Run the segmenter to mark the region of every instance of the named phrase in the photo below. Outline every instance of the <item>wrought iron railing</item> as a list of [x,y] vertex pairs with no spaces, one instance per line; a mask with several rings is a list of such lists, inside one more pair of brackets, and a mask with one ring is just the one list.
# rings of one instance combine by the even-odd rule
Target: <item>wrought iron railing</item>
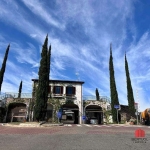
[[[8,98],[18,98],[18,93],[8,92],[4,93],[0,93],[0,100],[2,100]],[[84,100],[96,100],[96,96],[90,95],[83,95],[82,98]],[[21,93],[21,98],[32,98],[32,93]],[[110,104],[110,98],[106,96],[100,96],[100,101],[109,102]]]
[[0,100],[6,99],[5,98],[5,93],[0,93]]
[[[2,100],[8,98],[18,98],[18,93],[8,92],[4,93],[1,93],[0,96],[0,100]],[[21,93],[21,98],[32,98],[32,93]]]
[[[90,95],[85,95],[81,98],[84,100],[96,100],[96,96]],[[106,96],[100,96],[100,101],[106,102],[110,103],[110,98]]]

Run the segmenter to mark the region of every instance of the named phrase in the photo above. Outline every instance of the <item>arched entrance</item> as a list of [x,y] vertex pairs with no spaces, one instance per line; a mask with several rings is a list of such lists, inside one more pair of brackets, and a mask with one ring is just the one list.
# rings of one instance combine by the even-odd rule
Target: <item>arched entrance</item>
[[51,104],[47,104],[47,120],[48,122],[52,122],[53,114],[53,105]]
[[10,103],[8,106],[7,118],[7,122],[21,122],[25,121],[26,117],[27,107],[26,109],[26,104],[22,103]]
[[63,105],[62,106],[62,110],[63,110],[61,122],[64,123],[69,124],[67,123],[72,124],[78,124],[79,122],[79,107],[75,104],[65,104]]
[[101,107],[97,105],[89,105],[85,107],[85,114],[87,118],[85,123],[90,124],[102,124],[103,120],[103,114],[102,107]]

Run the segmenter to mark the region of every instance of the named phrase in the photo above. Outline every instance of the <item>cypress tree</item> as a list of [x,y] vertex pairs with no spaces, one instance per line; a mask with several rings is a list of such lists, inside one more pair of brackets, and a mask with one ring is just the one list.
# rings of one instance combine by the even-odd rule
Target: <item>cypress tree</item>
[[[46,96],[48,101],[48,97],[49,91],[48,92],[49,86],[49,82],[50,68],[50,62],[51,50],[51,46],[50,44],[49,49],[47,53],[47,87]],[[45,109],[46,110],[47,110],[47,100],[45,103]],[[45,110],[45,113],[44,116],[46,116],[46,111]]]
[[18,94],[18,98],[21,98],[22,86],[22,80],[20,83]]
[[0,91],[1,93],[1,88],[2,84],[5,71],[7,59],[9,51],[10,45],[11,44],[9,44],[6,50],[4,58],[0,72]]
[[126,75],[127,89],[127,96],[129,109],[131,116],[135,117],[135,110],[136,112],[134,105],[135,102],[134,101],[133,91],[131,83],[129,69],[127,60],[126,55],[125,53],[125,67]]
[[49,49],[47,55],[47,63],[48,75],[48,83],[49,81],[50,69],[50,63],[51,51],[51,46],[50,44]]
[[117,122],[117,112],[115,108],[114,109],[114,105],[119,105],[118,94],[116,88],[115,78],[114,73],[113,59],[112,52],[112,47],[110,44],[110,55],[109,64],[110,78],[110,90],[111,104],[111,108],[112,112],[113,122]]
[[[49,82],[50,68],[50,64],[51,50],[51,46],[50,44],[49,49],[47,55],[47,87],[49,86]],[[48,97],[48,92],[47,95]]]
[[48,47],[47,49],[48,41],[48,36],[47,34],[45,41],[43,45],[41,56],[41,58],[39,70],[38,75],[39,75],[38,86],[36,90],[36,102],[35,106],[34,115],[37,121],[43,120],[45,119],[46,111],[47,95],[47,81],[48,77],[46,76],[48,76],[47,65],[47,61]]
[[96,95],[96,100],[99,101],[100,99],[99,93],[97,87],[95,91]]

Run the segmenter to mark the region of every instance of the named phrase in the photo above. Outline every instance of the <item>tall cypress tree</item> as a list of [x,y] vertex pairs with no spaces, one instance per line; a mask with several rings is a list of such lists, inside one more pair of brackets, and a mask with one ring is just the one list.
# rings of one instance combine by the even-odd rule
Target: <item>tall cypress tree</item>
[[128,104],[131,115],[135,117],[135,111],[136,111],[134,106],[135,100],[134,102],[133,89],[132,88],[130,76],[128,64],[126,56],[126,53],[125,56],[125,68],[126,74],[127,88],[127,94]]
[[115,108],[114,109],[114,105],[119,105],[118,94],[116,88],[115,78],[114,73],[113,59],[112,52],[112,47],[110,44],[110,55],[109,64],[110,78],[110,89],[111,103],[112,112],[113,122],[117,122],[117,112]]
[[5,55],[2,66],[0,72],[0,91],[1,93],[1,88],[2,84],[5,71],[7,59],[9,51],[10,45],[11,44],[9,44],[6,50]]
[[[51,57],[51,45],[49,46],[49,49],[47,54],[47,82],[48,83],[47,86],[49,86],[49,75],[50,75],[50,57]],[[49,94],[47,93],[47,94]],[[47,96],[48,96],[48,95]]]
[[18,98],[21,98],[22,86],[22,80],[20,83],[18,94]]
[[47,48],[48,44],[48,36],[47,34],[45,41],[43,45],[41,56],[40,67],[39,66],[39,71],[38,76],[39,74],[38,86],[36,90],[36,102],[35,106],[34,115],[37,121],[43,120],[45,119],[46,111],[47,95],[47,82],[48,76],[47,78],[48,74],[47,67],[47,62],[48,46]]
[[96,95],[96,100],[99,101],[100,99],[99,93],[97,87],[95,91]]
[[47,63],[48,75],[48,80],[49,82],[50,69],[50,64],[51,52],[51,46],[50,44],[49,49],[47,55]]
[[[49,82],[50,68],[50,64],[51,50],[51,46],[50,44],[49,49],[47,53],[47,87],[46,96],[48,101],[48,97],[49,91],[48,92],[49,89]],[[47,100],[45,103],[45,111],[47,108]],[[46,116],[46,111],[44,115]]]

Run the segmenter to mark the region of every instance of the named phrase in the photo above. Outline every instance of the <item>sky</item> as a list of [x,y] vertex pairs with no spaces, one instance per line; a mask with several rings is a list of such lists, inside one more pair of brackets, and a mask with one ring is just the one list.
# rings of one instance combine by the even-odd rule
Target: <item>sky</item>
[[31,79],[37,79],[42,47],[46,36],[48,33],[48,43],[52,45],[50,79],[67,80],[75,80],[84,81],[83,90],[83,95],[95,95],[95,90],[97,87],[100,95],[110,97],[109,65],[110,49],[110,43],[112,43],[112,50],[114,67],[116,84],[120,104],[127,105],[127,90],[125,68],[125,51],[127,57],[130,75],[135,101],[139,103],[139,111],[143,111],[147,108],[150,108],[150,36],[150,1],[130,0],[49,0],[0,0],[0,66],[1,66],[7,46],[10,44],[10,49],[8,57],[6,69],[2,86],[2,92],[18,92],[20,81],[23,81],[22,93],[32,93],[32,83]]

